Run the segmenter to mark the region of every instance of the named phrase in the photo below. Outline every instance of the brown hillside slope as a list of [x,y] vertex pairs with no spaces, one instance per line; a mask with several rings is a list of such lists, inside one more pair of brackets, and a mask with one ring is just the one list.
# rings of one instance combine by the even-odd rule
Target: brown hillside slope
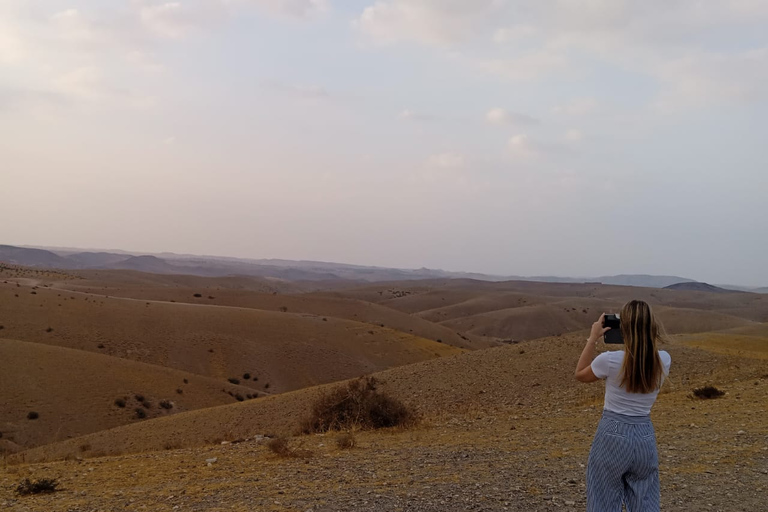
[[[452,417],[499,415],[545,416],[565,408],[596,405],[602,393],[602,387],[577,385],[573,378],[573,369],[583,344],[583,335],[570,335],[467,353],[392,369],[376,374],[384,389],[419,411],[430,421],[443,422]],[[294,433],[306,414],[312,401],[327,386],[302,390],[230,406],[191,412],[138,425],[131,425],[93,434],[83,438],[27,451],[25,455],[27,462],[60,458],[73,454],[78,442],[85,442],[107,453],[127,453],[161,449],[166,439],[175,439],[185,446],[200,445],[211,439],[226,437],[232,439],[247,438],[259,434]],[[758,377],[764,373],[763,361],[689,348],[676,341],[667,347],[673,358],[673,371],[665,386],[664,393],[684,391],[709,383],[731,382],[736,378]]]
[[112,271],[93,273],[86,279],[46,283],[53,287],[102,295],[157,301],[241,307],[271,311],[287,310],[292,313],[304,313],[318,316],[339,318],[386,327],[436,341],[467,349],[488,347],[487,343],[473,343],[448,328],[399,311],[369,302],[353,299],[320,296],[313,294],[298,293],[299,285],[294,285],[292,291],[288,283],[271,282],[247,277],[214,278],[157,275],[129,272]]
[[530,339],[586,328],[594,321],[595,314],[604,311],[616,311],[627,301],[634,298],[646,300],[655,306],[670,332],[701,332],[738,327],[768,321],[768,298],[758,294],[742,293],[726,294],[587,284],[518,282],[491,283],[457,280],[442,282],[401,283],[398,287],[386,285],[379,287],[370,286],[348,290],[319,293],[323,295],[362,297],[440,324],[474,339],[483,338],[487,340]]
[[[252,389],[180,371],[78,350],[0,338],[0,429],[6,450],[15,451],[140,421],[139,415],[152,418],[235,402],[235,394],[245,398],[254,393]],[[165,399],[174,406],[167,410],[159,405]],[[39,413],[39,418],[32,420],[26,418],[29,412]],[[122,408],[115,403],[117,399],[123,399]]]
[[[306,436],[288,441],[292,446],[312,450],[311,458],[277,458],[261,440],[253,439],[237,443],[122,456],[26,465],[0,466],[0,505],[13,512],[64,510],[207,510],[292,512],[314,510],[329,512],[380,512],[411,511],[428,512],[585,511],[585,466],[600,412],[599,402],[586,406],[575,400],[573,406],[545,413],[533,408],[519,408],[506,414],[488,414],[483,411],[440,419],[413,430],[357,433],[355,449],[340,450],[336,446],[336,435]],[[691,400],[688,388],[662,394],[652,410],[660,459],[661,509],[667,512],[719,511],[724,512],[754,512],[764,510],[768,456],[765,450],[768,422],[764,405],[768,399],[768,378],[716,383],[728,392],[718,400]],[[53,494],[24,497],[14,495],[13,489],[22,479],[57,478],[64,490]],[[597,391],[602,391],[601,384],[591,384]]]
[[10,283],[0,283],[0,320],[4,337],[90,351],[195,373],[224,381],[247,373],[256,378],[242,384],[260,391],[279,392],[350,378],[396,366],[457,353],[460,349],[394,330],[336,318],[218,306],[150,302],[110,297],[94,297],[43,288],[19,287]]

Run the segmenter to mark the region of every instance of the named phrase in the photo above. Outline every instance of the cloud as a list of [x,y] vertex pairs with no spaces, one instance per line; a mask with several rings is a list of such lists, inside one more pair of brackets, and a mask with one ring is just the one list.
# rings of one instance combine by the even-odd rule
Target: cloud
[[[576,76],[582,81],[597,78],[611,68],[650,79],[657,86],[658,96],[648,101],[659,108],[697,108],[712,102],[753,101],[765,97],[764,61],[761,53],[767,46],[764,35],[768,14],[768,3],[761,0],[735,0],[702,4],[700,0],[677,0],[673,2],[633,2],[626,0],[539,0],[532,2],[493,0],[466,1],[454,0],[378,0],[364,8],[353,24],[359,32],[375,42],[386,44],[410,42],[435,47],[449,47],[470,70],[511,82],[536,81],[551,78],[571,80]],[[558,114],[585,115],[595,104],[558,106]],[[727,45],[717,44],[723,38],[741,43]],[[713,44],[725,50],[712,51]]]
[[481,71],[498,76],[506,80],[517,82],[537,80],[550,75],[565,73],[571,66],[565,54],[551,51],[546,48],[529,53],[508,58],[503,58],[478,61],[478,67]]
[[249,1],[278,14],[296,18],[303,19],[311,18],[324,13],[330,9],[330,3],[326,0],[251,0]]
[[497,29],[493,34],[493,41],[499,44],[504,44],[513,41],[529,38],[538,34],[539,32],[537,28],[529,25],[518,25],[516,26],[506,27]]
[[275,91],[283,94],[300,98],[317,100],[330,98],[330,94],[325,87],[315,84],[294,84],[277,81],[265,81],[259,85],[266,89]]
[[508,142],[507,146],[511,155],[517,158],[526,159],[535,158],[539,156],[539,150],[526,134],[518,134],[511,137]]
[[387,44],[410,41],[432,45],[443,46],[458,42],[468,38],[480,27],[491,13],[498,9],[500,2],[496,0],[449,1],[439,0],[386,0],[376,2],[363,10],[359,17],[353,22],[353,26],[376,42]]
[[574,116],[583,116],[593,111],[597,106],[597,100],[593,98],[588,97],[586,98],[581,98],[575,99],[565,105],[553,107],[551,111],[555,114],[560,114]]
[[436,154],[429,157],[427,161],[427,166],[444,169],[460,169],[464,167],[466,162],[464,156],[458,153],[452,152],[445,152],[447,153]]
[[736,102],[740,103],[764,100],[768,97],[768,46],[728,55],[699,52],[695,52],[680,58],[659,63],[652,67],[650,72],[655,76],[662,86],[662,91],[653,103],[655,107],[662,110],[677,110],[682,108],[707,106],[716,103]]
[[529,126],[538,124],[539,120],[525,114],[507,111],[501,108],[492,108],[486,114],[486,120],[493,124],[521,126]]
[[404,109],[398,114],[398,118],[410,121],[435,121],[439,118],[437,116],[430,114],[418,112],[408,109]]
[[579,142],[583,140],[584,136],[581,130],[575,129],[570,129],[566,131],[566,132],[564,137],[566,141],[571,142]]

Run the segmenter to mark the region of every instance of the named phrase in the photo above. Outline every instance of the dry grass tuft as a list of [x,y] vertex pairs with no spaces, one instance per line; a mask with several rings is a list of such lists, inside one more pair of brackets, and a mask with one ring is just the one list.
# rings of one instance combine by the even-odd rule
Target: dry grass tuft
[[704,399],[708,399],[719,398],[725,395],[725,392],[720,390],[713,386],[705,386],[693,390],[693,395],[697,398]]
[[339,449],[350,449],[356,447],[356,439],[353,433],[349,432],[345,432],[347,433],[343,433],[336,438],[336,444]]
[[392,427],[409,427],[415,425],[418,420],[417,414],[397,399],[378,390],[376,378],[368,377],[355,380],[326,394],[320,396],[313,406],[309,417],[303,422],[302,433],[326,432],[333,430],[368,430]]
[[45,478],[32,481],[27,478],[18,485],[16,489],[17,494],[22,496],[42,494],[57,492],[59,483],[56,479],[49,479]]
[[294,449],[289,446],[288,440],[284,437],[276,437],[268,441],[267,446],[271,452],[281,458],[308,458],[313,455],[311,451],[303,449]]

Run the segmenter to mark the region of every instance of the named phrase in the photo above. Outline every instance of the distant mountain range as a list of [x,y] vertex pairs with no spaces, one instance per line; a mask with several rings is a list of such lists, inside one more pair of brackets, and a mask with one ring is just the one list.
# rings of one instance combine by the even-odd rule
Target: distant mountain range
[[[325,262],[272,259],[247,259],[228,257],[200,256],[163,253],[154,255],[129,253],[125,251],[84,251],[73,249],[19,247],[0,244],[0,262],[35,267],[42,267],[71,270],[88,269],[124,269],[163,274],[183,274],[210,277],[234,275],[256,276],[294,281],[346,280],[372,282],[427,279],[471,279],[489,281],[508,281],[513,280],[572,283],[594,282],[603,284],[660,288],[676,286],[682,283],[697,289],[701,284],[705,287],[711,286],[678,276],[634,275],[622,275],[579,278],[548,276],[503,276],[464,272],[451,272],[433,269],[398,269]],[[759,291],[755,289],[742,289],[741,291]],[[768,293],[768,288],[764,288],[760,293]],[[735,291],[739,287],[729,287]]]

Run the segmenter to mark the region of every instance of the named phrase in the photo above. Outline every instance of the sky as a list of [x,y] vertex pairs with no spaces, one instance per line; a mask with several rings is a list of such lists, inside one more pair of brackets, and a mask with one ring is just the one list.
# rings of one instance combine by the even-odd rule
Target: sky
[[768,2],[761,0],[346,0],[68,0],[0,0],[0,243],[267,258],[304,259],[407,268],[423,267],[508,275],[596,276],[623,273],[671,274],[714,283],[768,286]]

